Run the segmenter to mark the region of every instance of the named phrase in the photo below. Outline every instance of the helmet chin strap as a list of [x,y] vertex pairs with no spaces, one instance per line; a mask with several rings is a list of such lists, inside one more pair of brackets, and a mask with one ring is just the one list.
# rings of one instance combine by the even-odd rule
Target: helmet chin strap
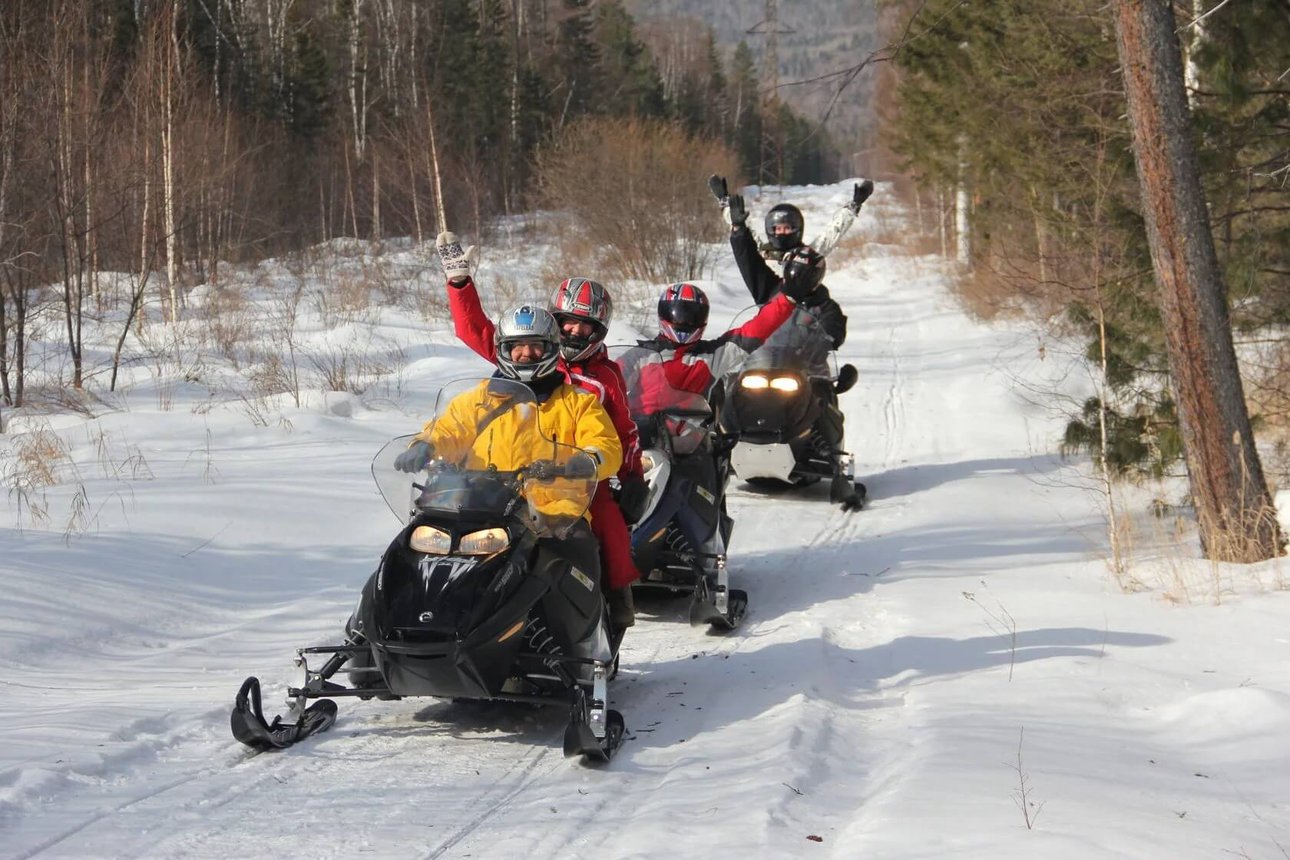
[[565,335],[562,339],[559,347],[561,355],[568,361],[573,361],[585,358],[592,354],[600,341],[592,336],[581,337]]

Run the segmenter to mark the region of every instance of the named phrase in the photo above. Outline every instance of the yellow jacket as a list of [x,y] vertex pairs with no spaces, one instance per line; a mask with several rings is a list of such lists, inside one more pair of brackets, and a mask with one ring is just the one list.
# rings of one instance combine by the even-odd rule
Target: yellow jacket
[[491,465],[502,471],[514,470],[540,459],[567,460],[567,448],[561,456],[553,442],[582,449],[597,459],[597,481],[604,480],[616,474],[622,462],[621,442],[608,414],[595,395],[562,383],[537,408],[536,422],[532,413],[533,403],[521,404],[496,414],[480,431],[477,424],[503,403],[503,399],[490,391],[488,382],[484,381],[474,388],[454,398],[436,421],[428,422],[416,438],[431,445],[435,456],[470,469],[483,469]]

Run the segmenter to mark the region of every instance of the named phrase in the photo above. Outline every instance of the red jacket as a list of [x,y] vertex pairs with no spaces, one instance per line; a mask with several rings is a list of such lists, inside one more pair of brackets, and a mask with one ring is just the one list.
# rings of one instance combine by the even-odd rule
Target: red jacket
[[[598,351],[581,361],[570,363],[560,358],[559,367],[568,382],[597,396],[605,407],[619,436],[623,451],[623,461],[617,476],[622,480],[630,476],[641,477],[640,447],[636,424],[631,417],[623,376],[617,363],[609,359],[603,345]],[[491,363],[496,364],[495,325],[484,312],[473,279],[468,279],[460,287],[448,282],[447,290],[456,336],[471,349]]]
[[647,415],[659,410],[683,405],[686,394],[707,398],[714,383],[741,368],[748,355],[755,351],[772,333],[792,315],[795,307],[792,301],[782,293],[777,293],[750,321],[717,337],[679,345],[661,336],[641,343],[623,357],[623,370],[632,381],[631,396],[636,400],[633,404],[638,414]]

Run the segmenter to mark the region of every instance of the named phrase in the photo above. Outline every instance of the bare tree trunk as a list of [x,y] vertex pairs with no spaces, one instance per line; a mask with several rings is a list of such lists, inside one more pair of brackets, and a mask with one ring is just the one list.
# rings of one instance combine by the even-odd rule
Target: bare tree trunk
[[409,176],[409,187],[411,191],[411,200],[413,207],[416,240],[419,246],[424,241],[419,202],[419,192],[417,187],[415,167],[415,160],[410,153],[407,161]]
[[[26,324],[28,317],[28,278],[22,270],[7,266],[2,269],[4,279],[0,286],[0,292],[7,290],[12,319],[7,319],[5,327],[12,332],[11,341],[14,345],[13,355],[5,357],[4,388],[4,402],[15,407],[20,407],[24,404],[25,388]],[[6,300],[0,295],[0,304]]]
[[1190,106],[1194,106],[1194,97],[1200,83],[1200,70],[1195,55],[1202,44],[1205,36],[1204,28],[1201,19],[1204,13],[1202,0],[1190,0],[1190,9],[1193,20],[1192,31],[1186,50],[1185,75],[1186,95]]
[[[9,219],[9,190],[17,141],[19,88],[16,81],[16,64],[6,66],[0,64],[0,252],[5,248],[4,240]],[[0,260],[0,272],[5,278],[0,284],[0,401],[9,405],[21,405],[20,401],[16,404],[10,378],[9,336],[12,328],[18,336],[14,341],[16,354],[25,349],[22,333],[22,317],[11,324],[8,316],[9,300],[5,287],[10,284],[11,260]],[[0,27],[0,50],[8,51],[14,50],[4,30]],[[14,289],[14,312],[20,315],[22,294]],[[0,424],[0,434],[4,430]]]
[[162,182],[166,272],[170,307],[170,322],[175,325],[178,320],[177,286],[178,276],[174,175],[174,140],[173,91],[177,74],[176,64],[178,47],[175,16],[176,8],[172,4],[169,11],[171,17],[168,28],[171,37],[167,40],[165,68],[162,72],[162,109],[163,113],[161,154],[162,158],[163,178]]
[[[349,153],[349,149],[346,144],[343,148],[346,176],[346,185],[348,208],[351,219],[351,234],[354,239],[360,238],[357,221],[357,205],[354,196],[354,182]],[[344,219],[342,217],[342,228]]]
[[[99,290],[97,239],[97,231],[94,224],[93,195],[90,189],[94,189],[92,166],[92,147],[87,142],[83,155],[84,211],[84,220],[88,250],[87,258],[90,293],[95,302],[96,310],[101,313],[103,309],[103,300]],[[82,91],[86,100],[86,110],[89,111],[90,74],[89,63],[84,63]]]
[[965,266],[970,265],[970,199],[967,184],[968,167],[966,157],[966,140],[960,137],[959,142],[959,167],[955,195],[955,224],[956,258],[959,263]]
[[1149,245],[1156,277],[1160,285],[1166,343],[1186,460],[1204,554],[1219,561],[1252,562],[1274,557],[1280,553],[1281,538],[1251,429],[1234,349],[1224,287],[1218,266],[1193,143],[1172,5],[1168,0],[1115,0],[1117,42],[1126,92]]
[[429,97],[426,101],[427,121],[429,130],[430,150],[438,224],[436,234],[447,229],[447,222],[443,195],[439,160],[434,129],[433,109]]
[[142,331],[142,317],[140,313],[150,273],[154,263],[155,254],[149,254],[149,229],[150,183],[151,172],[148,165],[150,155],[148,137],[146,133],[144,137],[143,170],[143,194],[141,214],[140,239],[139,275],[131,296],[131,303],[114,351],[110,378],[109,391],[115,391],[121,356],[130,327],[138,319]]
[[372,215],[371,236],[372,240],[378,240],[382,237],[380,203],[381,189],[380,176],[379,150],[373,146],[372,157]]
[[949,253],[946,223],[946,208],[945,193],[942,187],[938,186],[936,192],[936,204],[937,226],[941,257],[948,258]]
[[[76,172],[74,168],[73,83],[75,59],[69,45],[63,45],[59,60],[59,89],[61,97],[54,169],[57,190],[54,196],[59,226],[63,276],[64,311],[69,353],[73,367],[72,385],[76,389],[83,388],[83,369],[81,343],[83,316],[83,257],[79,250],[80,240],[75,219],[76,204],[74,186]],[[75,38],[69,31],[68,40]]]
[[361,30],[364,0],[352,0],[350,11],[351,17],[348,44],[350,65],[347,84],[350,106],[353,141],[356,158],[361,164],[365,158],[366,130],[366,63],[364,58],[363,67],[360,73],[360,60]]

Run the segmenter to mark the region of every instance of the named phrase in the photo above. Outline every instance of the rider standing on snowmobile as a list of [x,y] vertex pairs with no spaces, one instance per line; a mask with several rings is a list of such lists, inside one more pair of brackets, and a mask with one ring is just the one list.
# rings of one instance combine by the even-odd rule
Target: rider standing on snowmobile
[[[629,524],[639,517],[647,492],[640,460],[640,449],[636,426],[630,416],[621,370],[606,354],[604,342],[612,316],[612,299],[603,285],[585,278],[568,278],[555,289],[550,308],[561,330],[557,368],[568,382],[596,396],[605,407],[619,436],[624,457],[617,475],[621,488],[616,505],[607,482],[598,487],[590,508],[592,528],[601,546],[607,596],[615,625],[619,630],[634,624],[634,605],[630,586],[640,575],[632,561]],[[454,234],[445,231],[437,239],[437,251],[444,270],[451,313],[458,338],[482,357],[496,364],[495,328],[484,312],[471,273],[471,249],[464,250]]]
[[[723,218],[732,229],[732,247],[736,228],[743,227],[755,254],[763,252],[766,259],[780,262],[785,253],[804,244],[804,219],[799,207],[784,203],[772,207],[765,216],[766,244],[760,245],[746,224],[747,212],[742,195],[729,195],[726,177],[711,175],[708,181],[710,190],[721,207]],[[852,199],[836,212],[825,231],[809,244],[822,256],[827,257],[851,228],[863,204],[872,194],[874,187],[872,180],[854,184]],[[742,265],[741,270],[751,291],[752,285]]]
[[[751,231],[747,226],[748,213],[742,195],[728,195],[723,205],[731,225],[730,244],[745,284],[757,304],[766,303],[790,278],[802,280],[796,289],[805,296],[789,325],[818,325],[828,337],[834,350],[842,346],[847,334],[847,318],[822,282],[826,267],[824,256],[837,244],[873,190],[872,180],[854,185],[853,200],[841,209],[822,238],[823,247],[806,246],[802,241],[804,222],[800,209],[790,204],[778,204],[765,215],[769,246],[780,256],[782,275],[773,270],[759,252]],[[843,416],[838,404],[836,389],[821,380],[813,385],[822,409],[814,427],[829,446],[835,471],[830,500],[851,509],[859,506],[860,499],[855,487],[843,474],[844,436]],[[715,176],[708,180],[713,193],[721,198],[726,188],[724,178]]]
[[[759,251],[756,240],[747,224],[748,212],[742,195],[725,195],[726,184],[724,177],[712,176],[709,181],[714,194],[719,194],[723,210],[731,224],[730,243],[737,264],[749,293],[757,304],[765,304],[780,289],[784,264],[788,254],[806,246],[803,241],[804,219],[799,209],[791,204],[778,204],[765,215],[768,244],[774,257],[780,264],[780,271],[773,269]],[[809,294],[802,303],[802,309],[817,321],[831,339],[833,349],[840,347],[846,338],[846,317],[825,287],[821,286]],[[853,222],[863,203],[872,194],[873,182],[867,180],[854,186],[852,201],[840,209],[826,233],[810,246],[820,260],[822,278],[823,259],[836,245]]]

